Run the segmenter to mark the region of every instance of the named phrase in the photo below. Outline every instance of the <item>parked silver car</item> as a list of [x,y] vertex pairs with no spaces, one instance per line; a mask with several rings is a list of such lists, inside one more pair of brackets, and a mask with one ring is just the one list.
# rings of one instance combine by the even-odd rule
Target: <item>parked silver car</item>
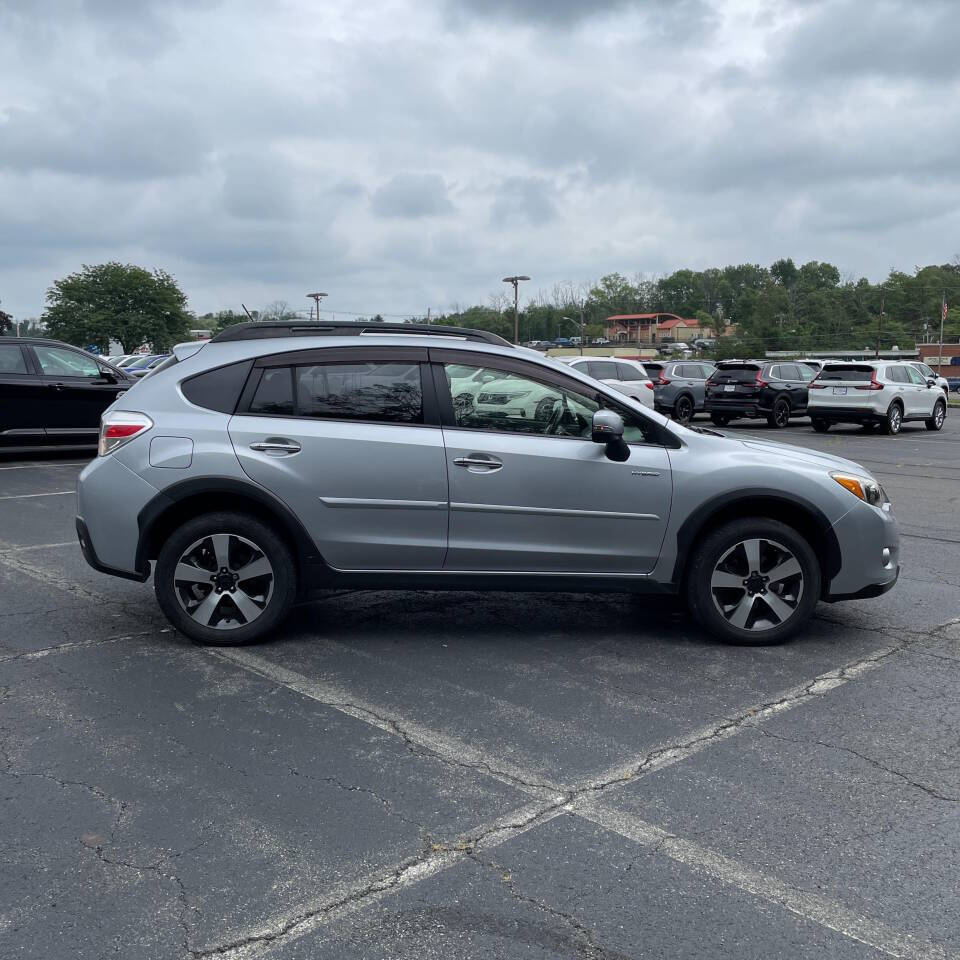
[[[899,574],[897,528],[884,490],[862,466],[818,452],[687,428],[578,372],[483,332],[412,324],[301,324],[236,324],[206,343],[184,344],[150,377],[139,381],[103,415],[99,455],[79,477],[77,531],[87,561],[97,570],[144,582],[153,570],[157,602],[174,625],[197,642],[223,644],[248,642],[275,629],[296,599],[316,587],[617,591],[681,594],[698,622],[726,642],[759,643],[783,640],[807,622],[817,602],[872,597],[891,589]],[[454,402],[466,382],[480,384],[476,403]]]

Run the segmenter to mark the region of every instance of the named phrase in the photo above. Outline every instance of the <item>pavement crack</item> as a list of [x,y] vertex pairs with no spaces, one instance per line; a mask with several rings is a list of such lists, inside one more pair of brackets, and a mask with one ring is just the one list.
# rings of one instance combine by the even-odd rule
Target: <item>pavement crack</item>
[[935,788],[914,779],[901,771],[891,767],[877,759],[862,753],[852,748],[817,739],[799,738],[793,738],[771,732],[767,730],[759,730],[763,735],[769,738],[792,743],[814,745],[849,754],[899,780],[908,786],[921,791],[935,799],[950,803],[960,802],[960,797],[943,793]]

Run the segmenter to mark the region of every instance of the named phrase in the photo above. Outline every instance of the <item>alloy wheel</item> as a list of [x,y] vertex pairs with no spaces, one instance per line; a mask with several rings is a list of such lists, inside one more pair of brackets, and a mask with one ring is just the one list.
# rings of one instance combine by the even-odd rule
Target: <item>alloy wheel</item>
[[255,621],[268,606],[274,590],[274,570],[264,551],[247,538],[234,534],[220,533],[202,537],[183,552],[173,573],[174,591],[181,606],[192,619],[202,626],[220,630],[236,629]]
[[779,542],[764,537],[740,541],[725,551],[717,562],[711,577],[710,592],[716,608],[728,623],[739,629],[758,632],[775,628],[789,620],[799,606],[804,590],[804,577],[800,563],[790,550]]
[[676,421],[686,424],[692,418],[693,412],[693,406],[691,401],[688,397],[684,396],[677,401],[675,412]]
[[895,434],[899,432],[902,422],[902,414],[898,405],[894,405],[891,409],[888,415],[890,433]]

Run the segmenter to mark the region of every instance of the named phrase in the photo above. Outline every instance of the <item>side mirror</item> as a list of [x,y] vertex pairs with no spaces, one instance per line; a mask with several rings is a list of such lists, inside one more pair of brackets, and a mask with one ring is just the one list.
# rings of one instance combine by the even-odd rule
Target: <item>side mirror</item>
[[109,383],[117,383],[119,379],[116,373],[112,370],[106,367],[100,367],[100,374],[102,379]]
[[927,388],[936,386],[937,382],[935,378],[928,378],[927,381]]
[[605,453],[608,458],[616,462],[624,462],[629,459],[630,453],[629,447],[623,440],[624,424],[620,415],[613,411],[601,409],[595,412],[592,419],[592,440],[596,443],[602,443],[606,445]]

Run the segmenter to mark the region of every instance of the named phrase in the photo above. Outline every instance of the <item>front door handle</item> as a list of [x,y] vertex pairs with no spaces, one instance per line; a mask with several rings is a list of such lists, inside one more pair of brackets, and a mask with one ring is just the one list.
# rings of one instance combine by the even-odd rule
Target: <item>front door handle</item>
[[265,453],[269,456],[279,457],[292,455],[301,451],[301,446],[299,442],[285,438],[271,437],[261,441],[255,442],[250,444],[250,449],[259,452]]
[[65,388],[65,384],[61,382],[55,382],[49,385],[53,390],[61,391]]
[[503,462],[493,458],[488,458],[477,455],[477,456],[460,457],[454,459],[453,464],[467,468],[473,468],[480,467],[485,468],[485,472],[494,472],[503,468]]

